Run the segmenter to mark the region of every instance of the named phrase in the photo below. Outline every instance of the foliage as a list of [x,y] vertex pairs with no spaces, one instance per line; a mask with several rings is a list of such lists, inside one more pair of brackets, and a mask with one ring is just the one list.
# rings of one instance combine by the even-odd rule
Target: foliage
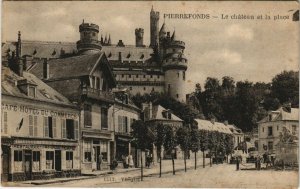
[[180,127],[176,132],[177,142],[180,146],[181,150],[186,154],[190,148],[191,136],[190,129],[188,127],[184,126],[185,127]]
[[234,149],[234,140],[233,135],[229,134],[225,134],[225,154],[228,155],[233,153]]
[[164,149],[165,149],[169,151],[169,150],[173,150],[177,145],[177,139],[176,141],[175,131],[174,131],[172,126],[168,125],[166,125],[165,128],[165,140],[164,145],[163,143]]
[[156,132],[155,145],[157,146],[157,150],[160,154],[161,150],[161,147],[164,145],[166,136],[165,126],[162,124],[157,124],[156,128]]
[[190,150],[193,152],[198,152],[200,149],[200,133],[198,129],[197,128],[195,129],[191,129],[190,132]]
[[134,139],[133,142],[137,147],[137,148],[142,150],[143,151],[151,148],[151,144],[154,142],[154,138],[153,133],[149,128],[149,126],[142,121],[140,120],[136,120],[138,121],[133,122],[131,128],[132,126],[132,131],[131,133]]

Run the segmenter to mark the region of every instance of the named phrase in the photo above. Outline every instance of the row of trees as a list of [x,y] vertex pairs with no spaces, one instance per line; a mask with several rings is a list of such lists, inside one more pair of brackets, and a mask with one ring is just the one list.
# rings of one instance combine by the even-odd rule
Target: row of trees
[[[169,125],[158,124],[156,125],[151,125],[140,120],[132,123],[132,133],[136,147],[144,151],[147,149],[152,149],[153,143],[157,148],[157,153],[159,160],[160,172],[159,174],[161,178],[162,164],[162,150],[172,152],[172,160],[173,174],[175,174],[174,149],[179,146],[184,156],[184,166],[186,172],[186,160],[190,151],[194,153],[195,157],[195,170],[197,167],[197,154],[200,150],[203,155],[203,167],[205,167],[205,151],[209,150],[210,156],[210,165],[212,165],[211,159],[212,153],[216,157],[220,154],[222,154],[222,157],[230,155],[234,149],[233,135],[229,134],[222,133],[215,131],[211,132],[204,130],[198,130],[197,125],[193,124],[187,124],[182,127],[176,128]],[[143,163],[141,157],[141,177],[143,174]]]
[[204,91],[198,83],[196,86],[192,101],[194,108],[201,112],[207,119],[214,118],[219,121],[222,122],[226,120],[236,125],[244,131],[250,131],[255,127],[257,122],[267,115],[268,110],[276,110],[281,106],[290,103],[292,107],[299,107],[299,72],[289,71],[284,71],[273,78],[271,83],[256,82],[256,83],[245,81],[239,81],[235,82],[233,78],[228,76],[223,77],[221,82],[216,78],[208,77],[204,85]]

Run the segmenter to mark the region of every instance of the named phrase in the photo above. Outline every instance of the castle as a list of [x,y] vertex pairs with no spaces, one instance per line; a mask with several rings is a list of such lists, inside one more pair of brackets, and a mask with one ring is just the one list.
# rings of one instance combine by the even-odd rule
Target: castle
[[[175,99],[182,102],[186,102],[186,94],[185,89],[186,81],[187,59],[184,54],[185,43],[177,39],[174,31],[172,35],[167,30],[164,22],[159,31],[159,12],[154,11],[152,6],[150,14],[150,46],[144,44],[143,35],[144,37],[144,28],[139,28],[135,29],[136,45],[125,45],[121,39],[117,44],[112,44],[110,35],[104,37],[101,35],[100,41],[98,36],[100,31],[99,25],[83,22],[79,27],[80,39],[77,43],[61,42],[22,41],[20,46],[22,50],[21,55],[23,59],[24,68],[30,72],[34,68],[36,64],[42,64],[45,58],[50,61],[61,59],[65,59],[69,57],[79,56],[82,54],[91,54],[99,52],[104,52],[115,76],[118,85],[129,89],[131,94],[141,94],[150,93],[153,91],[161,93],[166,93]],[[2,56],[11,56],[16,52],[15,42],[7,42],[2,45]],[[97,83],[96,78],[92,78],[92,83]]]

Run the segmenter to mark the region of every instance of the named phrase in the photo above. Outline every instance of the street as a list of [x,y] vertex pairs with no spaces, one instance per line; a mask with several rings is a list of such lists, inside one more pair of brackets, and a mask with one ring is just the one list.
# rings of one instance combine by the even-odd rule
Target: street
[[[236,166],[231,164],[224,164],[214,165],[210,168],[208,164],[204,169],[200,164],[196,171],[194,170],[192,165],[193,161],[188,161],[188,165],[189,168],[185,174],[183,168],[183,164],[178,161],[178,166],[175,168],[181,171],[176,171],[176,175],[173,175],[171,171],[170,161],[164,161],[165,167],[163,165],[163,173],[162,178],[159,178],[158,164],[154,167],[150,169],[144,169],[144,174],[146,175],[142,181],[140,181],[140,169],[125,173],[109,174],[105,176],[100,176],[96,178],[92,178],[83,180],[79,180],[61,183],[57,183],[45,185],[39,185],[39,187],[94,187],[136,187],[140,188],[145,187],[199,187],[203,188],[212,187],[217,188],[221,187],[232,188],[288,188],[297,188],[298,184],[298,172],[294,171],[283,171],[263,170],[259,171],[253,170],[242,170],[236,171]],[[9,186],[36,186],[31,184],[14,183],[10,183]]]

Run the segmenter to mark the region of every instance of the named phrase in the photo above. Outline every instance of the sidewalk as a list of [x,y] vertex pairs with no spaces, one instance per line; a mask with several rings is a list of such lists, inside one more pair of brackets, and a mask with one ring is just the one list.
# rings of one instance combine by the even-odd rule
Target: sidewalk
[[[140,179],[140,175],[141,173],[140,168],[133,168],[125,169],[121,168],[114,170],[115,171],[110,170],[83,172],[82,176],[74,177],[62,178],[58,178],[46,180],[34,180],[19,182],[15,182],[1,183],[5,186],[12,186],[25,185],[29,186],[30,184],[35,185],[44,185],[56,183],[61,183],[66,182],[83,180],[95,178],[99,177],[103,177],[103,184],[115,182],[121,182],[125,180],[129,180],[133,179],[138,180]],[[150,176],[159,175],[159,163],[155,163],[154,166],[152,163],[150,168],[144,167],[143,172],[144,177]],[[172,160],[162,160],[162,174],[172,173]],[[184,160],[174,160],[175,164],[175,171],[184,171]],[[187,169],[194,169],[194,159],[186,160],[187,164]],[[197,169],[202,168],[202,159],[197,159]],[[208,168],[209,166],[209,160],[210,159],[206,158],[205,163]],[[217,166],[216,164],[212,166]]]

